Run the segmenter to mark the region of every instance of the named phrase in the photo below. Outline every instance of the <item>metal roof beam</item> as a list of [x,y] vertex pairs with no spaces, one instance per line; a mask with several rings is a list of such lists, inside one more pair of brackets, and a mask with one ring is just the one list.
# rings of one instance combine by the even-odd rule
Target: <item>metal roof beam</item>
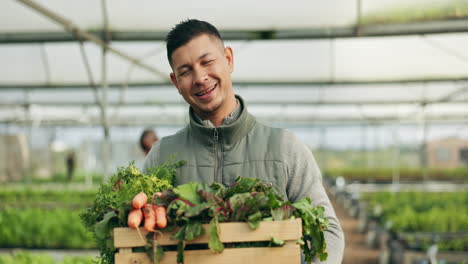
[[[468,20],[449,20],[445,21],[433,21],[395,24],[369,25],[338,27],[328,27],[304,29],[270,30],[221,30],[221,34],[225,40],[260,40],[291,39],[313,39],[336,38],[373,37],[398,36],[411,35],[436,34],[468,32]],[[76,38],[73,33],[67,32],[4,32],[0,34],[0,44],[15,43],[61,42],[76,41]],[[165,41],[167,31],[110,31],[108,35],[112,41]],[[94,35],[103,40],[106,33],[102,31],[91,30],[83,33]],[[30,1],[20,0],[24,3]]]
[[[429,100],[310,100],[302,99],[296,100],[271,99],[267,100],[248,100],[248,105],[273,106],[352,106],[356,105],[371,106],[414,105],[428,105],[432,104],[445,105],[467,105],[468,99],[447,101]],[[18,102],[0,102],[0,108],[25,107],[35,106],[46,107],[87,107],[98,106],[96,102],[84,101],[40,101]],[[109,101],[107,106],[114,107],[160,107],[179,106],[183,107],[188,105],[183,101],[173,100],[171,101],[155,101],[125,102]]]
[[[345,126],[350,126],[362,124],[393,124],[397,123],[401,125],[409,124],[416,125],[420,125],[420,120],[416,118],[404,118],[394,115],[383,116],[373,119],[366,119],[355,117],[317,117],[312,115],[300,118],[296,117],[295,118],[282,116],[266,117],[257,116],[257,119],[265,122],[285,125],[302,126],[334,125]],[[145,126],[149,125],[156,126],[183,126],[187,124],[187,120],[185,116],[172,116],[169,118],[153,118],[146,116],[143,118],[114,119],[109,120],[109,126],[113,127],[118,126]],[[100,119],[96,117],[84,121],[79,118],[45,119],[41,119],[41,126],[100,126]],[[432,124],[463,124],[467,122],[466,115],[462,114],[452,115],[428,115],[426,121]],[[33,121],[16,118],[7,118],[5,119],[0,119],[0,124],[18,124],[31,125]]]
[[[375,88],[373,85],[407,84],[428,83],[453,82],[461,82],[468,81],[468,76],[457,76],[453,77],[445,77],[402,79],[365,80],[336,80],[330,81],[326,80],[308,81],[247,81],[249,80],[239,81],[234,80],[234,87],[257,86],[254,88],[283,88],[287,87],[294,88],[310,88],[307,86],[317,86],[364,85],[369,85],[369,88]],[[57,88],[61,89],[70,88],[91,88],[89,83],[36,83],[32,84],[8,83],[0,83],[0,89],[8,89],[17,88],[32,89]],[[126,84],[130,87],[172,87],[172,83],[168,82],[133,82]],[[107,86],[119,88],[124,85],[121,83],[109,82]]]

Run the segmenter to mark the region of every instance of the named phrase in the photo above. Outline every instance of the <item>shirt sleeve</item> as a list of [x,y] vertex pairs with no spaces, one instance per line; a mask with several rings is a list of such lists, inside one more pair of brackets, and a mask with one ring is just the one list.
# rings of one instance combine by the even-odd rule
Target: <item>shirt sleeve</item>
[[329,221],[329,227],[325,232],[325,239],[327,246],[328,257],[326,261],[322,262],[316,258],[313,263],[317,263],[338,264],[342,262],[344,247],[344,235],[331,203],[325,190],[322,183],[322,175],[313,155],[309,148],[296,137],[293,133],[286,131],[283,142],[287,161],[289,180],[288,178],[287,192],[288,198],[293,202],[305,197],[310,197],[314,206],[323,206],[325,210],[325,215]]

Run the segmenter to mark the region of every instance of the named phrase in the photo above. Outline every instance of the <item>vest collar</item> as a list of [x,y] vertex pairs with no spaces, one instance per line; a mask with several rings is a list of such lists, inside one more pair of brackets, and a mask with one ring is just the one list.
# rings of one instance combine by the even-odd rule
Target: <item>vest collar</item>
[[219,141],[229,145],[235,143],[245,136],[252,128],[255,123],[255,119],[247,110],[244,100],[239,96],[235,95],[238,100],[240,104],[241,109],[241,113],[238,119],[232,123],[228,125],[223,125],[216,128],[205,126],[198,123],[195,119],[194,113],[192,108],[190,106],[189,112],[189,116],[190,120],[189,127],[190,133],[194,133],[195,137],[199,140],[201,140],[203,144],[213,144],[217,133]]

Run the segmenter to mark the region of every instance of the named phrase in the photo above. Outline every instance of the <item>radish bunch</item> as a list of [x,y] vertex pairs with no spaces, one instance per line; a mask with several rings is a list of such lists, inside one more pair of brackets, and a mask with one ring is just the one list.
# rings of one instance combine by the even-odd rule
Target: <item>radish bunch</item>
[[[138,228],[142,223],[144,217],[144,227],[147,232],[154,232],[156,228],[161,229],[165,228],[167,225],[167,221],[166,208],[163,206],[159,206],[148,202],[148,196],[143,192],[139,192],[132,200],[132,204],[133,208],[128,215],[128,226],[132,228]],[[161,193],[154,194],[157,196],[161,195]]]

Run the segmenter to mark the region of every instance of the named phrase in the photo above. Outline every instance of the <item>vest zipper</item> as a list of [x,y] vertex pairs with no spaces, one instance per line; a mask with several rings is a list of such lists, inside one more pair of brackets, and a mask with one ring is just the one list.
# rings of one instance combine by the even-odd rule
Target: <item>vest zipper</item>
[[219,162],[218,156],[219,142],[219,134],[217,129],[215,127],[214,132],[214,151],[215,156],[214,173],[214,181],[219,182],[220,182],[220,177],[218,172]]
[[214,136],[215,142],[217,142],[219,138],[218,130],[216,129],[214,129]]
[[221,150],[221,145],[219,141],[219,134],[218,129],[215,128],[213,137],[214,139],[215,162],[214,171],[214,180],[217,182],[222,183],[222,177],[221,173],[222,169],[222,164],[223,154]]

